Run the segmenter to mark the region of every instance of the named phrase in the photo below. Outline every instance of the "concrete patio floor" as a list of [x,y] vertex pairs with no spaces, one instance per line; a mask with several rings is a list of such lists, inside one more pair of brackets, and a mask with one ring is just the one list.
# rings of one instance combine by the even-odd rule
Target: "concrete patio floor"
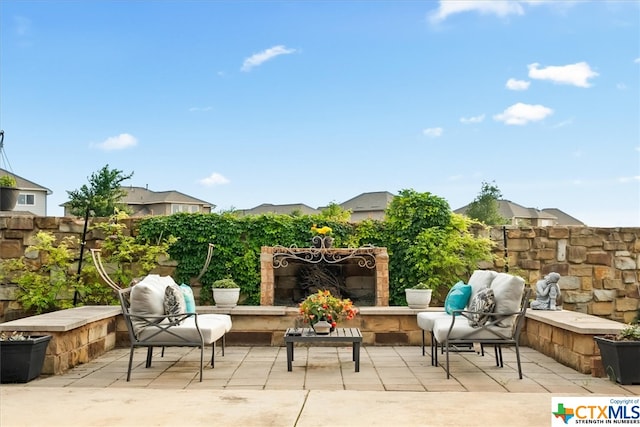
[[[0,389],[0,426],[201,426],[214,424],[224,426],[390,426],[473,426],[492,425],[551,426],[551,398],[559,396],[640,396],[640,385],[624,386],[577,372],[529,348],[521,348],[524,379],[518,379],[514,349],[503,349],[505,368],[496,367],[492,350],[483,356],[473,353],[458,353],[451,356],[452,378],[447,380],[443,367],[431,367],[429,354],[422,356],[420,346],[364,346],[361,351],[360,372],[355,373],[350,347],[314,347],[296,346],[292,372],[287,372],[285,347],[234,347],[226,347],[225,356],[217,348],[215,369],[205,367],[203,382],[198,381],[199,351],[187,348],[167,348],[162,359],[158,348],[151,368],[144,369],[145,350],[136,350],[131,381],[126,382],[129,349],[115,349],[89,363],[79,366],[63,375],[39,378],[26,384],[4,384]],[[211,354],[208,348],[205,359]]]

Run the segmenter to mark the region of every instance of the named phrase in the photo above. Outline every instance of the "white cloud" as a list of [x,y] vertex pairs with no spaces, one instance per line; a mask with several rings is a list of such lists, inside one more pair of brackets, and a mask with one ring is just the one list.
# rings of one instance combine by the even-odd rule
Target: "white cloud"
[[581,62],[562,66],[550,66],[543,68],[538,68],[540,64],[536,63],[528,65],[530,78],[544,80],[549,80],[555,83],[562,84],[568,84],[580,87],[590,87],[591,85],[588,80],[599,75],[598,73],[594,72],[586,62]]
[[208,107],[190,107],[188,111],[191,112],[204,112],[212,110],[212,107],[210,106],[206,106]]
[[528,89],[530,85],[530,82],[522,80],[518,80],[513,78],[511,78],[506,82],[506,87],[510,90],[519,91],[523,91]]
[[460,122],[464,124],[470,124],[481,123],[485,118],[485,114],[481,114],[481,115],[465,118],[465,117],[460,118]]
[[429,19],[432,23],[436,24],[443,21],[452,15],[471,11],[475,11],[481,14],[493,14],[502,17],[513,14],[518,15],[524,15],[524,10],[519,1],[503,0],[480,1],[476,0],[441,0],[438,9],[429,15]]
[[278,45],[267,49],[259,53],[257,53],[244,60],[241,70],[245,72],[250,71],[254,67],[261,65],[263,63],[280,55],[287,54],[291,54],[297,51],[294,49],[289,49],[282,45]]
[[442,136],[443,132],[444,132],[443,128],[439,127],[435,127],[437,128],[428,128],[423,130],[424,135],[429,137],[434,138]]
[[626,183],[636,181],[640,181],[640,175],[636,175],[638,176],[624,177],[617,178],[620,183]]
[[638,59],[637,57],[634,61],[634,63],[640,63],[640,56]]
[[528,123],[542,120],[553,113],[553,110],[542,105],[533,105],[521,103],[517,103],[507,108],[503,113],[492,116],[497,121],[501,121],[508,125],[524,125]]
[[92,145],[100,149],[105,151],[120,150],[125,149],[136,146],[138,141],[135,137],[129,134],[124,133],[114,137],[110,137],[101,143],[93,144]]
[[207,177],[200,180],[199,181],[200,184],[207,186],[212,186],[228,184],[230,182],[227,178],[222,175],[218,173],[212,173],[211,175]]
[[626,90],[627,88],[626,84],[622,83],[618,83],[617,85],[616,83],[616,88],[619,90]]

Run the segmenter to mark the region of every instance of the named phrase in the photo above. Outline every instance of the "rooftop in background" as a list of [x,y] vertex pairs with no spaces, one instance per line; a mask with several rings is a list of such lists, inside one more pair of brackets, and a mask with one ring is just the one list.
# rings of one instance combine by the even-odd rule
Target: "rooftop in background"
[[[528,208],[507,200],[498,200],[499,207],[498,207],[500,215],[510,221],[511,225],[551,226],[558,225],[585,225],[584,223],[560,210],[556,208],[546,208],[541,210],[534,208]],[[453,211],[461,214],[465,214],[470,205],[469,204]]]
[[[171,190],[157,192],[141,187],[128,186],[121,188],[128,193],[121,201],[128,206],[132,212],[131,216],[163,215],[167,215],[180,212],[201,213],[210,213],[216,206],[205,201],[192,197],[180,192]],[[63,205],[66,216],[71,216],[66,202]]]

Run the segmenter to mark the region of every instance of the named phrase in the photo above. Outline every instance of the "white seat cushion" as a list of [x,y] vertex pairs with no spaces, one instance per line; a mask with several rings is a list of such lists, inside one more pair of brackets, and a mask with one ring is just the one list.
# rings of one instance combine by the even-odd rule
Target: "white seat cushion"
[[[493,326],[486,326],[482,328],[470,326],[466,318],[458,315],[451,334],[450,339],[466,339],[470,340],[479,339],[507,339],[511,337],[512,333],[512,328],[508,328]],[[439,318],[434,321],[433,330],[434,337],[440,344],[446,341],[448,332],[451,325],[451,320],[453,316],[448,316],[448,318]],[[492,332],[498,333],[498,336]]]
[[[199,342],[200,338],[195,325],[195,317],[192,316],[184,320],[181,324],[170,327],[170,331],[182,338],[179,338],[167,332],[161,332],[154,336],[158,331],[158,327],[148,326],[140,331],[138,336],[141,341],[158,342],[167,342],[179,344],[184,341]],[[198,327],[202,333],[204,344],[210,344],[221,338],[226,333],[225,325],[221,320],[210,318],[201,318],[198,315]],[[168,323],[167,320],[162,323]]]
[[417,315],[417,323],[420,328],[424,330],[431,331],[433,330],[433,326],[436,319],[443,318],[450,318],[450,315],[443,311],[428,311],[424,312],[419,312]]
[[230,315],[222,314],[199,314],[198,317],[199,322],[205,319],[209,319],[221,322],[225,328],[225,332],[229,332],[232,328],[232,321]]

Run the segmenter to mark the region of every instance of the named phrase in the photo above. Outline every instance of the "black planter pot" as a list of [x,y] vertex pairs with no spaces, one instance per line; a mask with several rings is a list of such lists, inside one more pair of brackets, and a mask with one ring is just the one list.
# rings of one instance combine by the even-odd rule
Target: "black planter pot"
[[0,187],[0,211],[10,211],[14,209],[16,205],[19,193],[18,189],[14,187]]
[[605,372],[610,379],[624,385],[640,384],[640,341],[618,341],[596,336],[594,339],[597,343],[599,348]]
[[44,336],[33,336],[28,339],[20,341],[0,341],[0,383],[25,383],[32,380],[40,375],[44,361],[47,347],[52,337],[49,335]]

